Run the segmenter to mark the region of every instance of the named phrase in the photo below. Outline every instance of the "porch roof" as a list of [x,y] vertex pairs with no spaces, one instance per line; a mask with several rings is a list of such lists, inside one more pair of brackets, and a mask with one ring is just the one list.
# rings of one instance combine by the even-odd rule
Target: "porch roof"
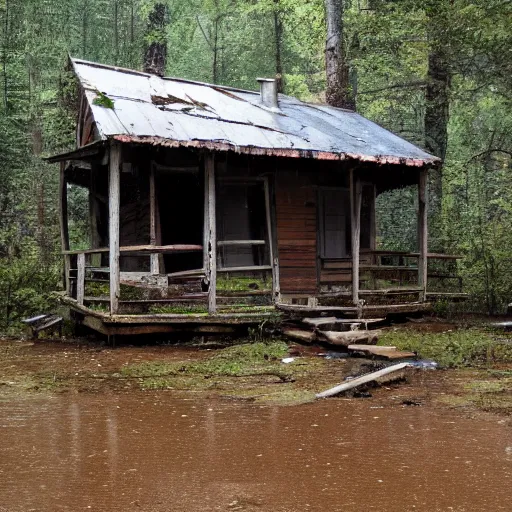
[[[174,147],[193,147],[217,150],[230,150],[243,153],[301,158],[317,158],[323,160],[352,160],[419,167],[438,164],[440,160],[360,115],[355,112],[324,105],[306,103],[292,97],[279,94],[279,110],[268,109],[260,101],[260,95],[256,92],[174,78],[165,78],[130,70],[80,60],[72,59],[72,65],[83,89],[94,118],[101,140],[114,139],[122,142],[145,143]],[[114,103],[109,105],[108,98]]]

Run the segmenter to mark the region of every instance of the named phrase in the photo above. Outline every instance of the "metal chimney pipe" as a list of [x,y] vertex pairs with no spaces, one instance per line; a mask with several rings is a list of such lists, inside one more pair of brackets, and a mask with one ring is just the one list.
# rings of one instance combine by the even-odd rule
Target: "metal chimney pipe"
[[277,83],[276,79],[264,78],[256,78],[260,85],[260,99],[262,104],[267,107],[273,109],[279,109]]

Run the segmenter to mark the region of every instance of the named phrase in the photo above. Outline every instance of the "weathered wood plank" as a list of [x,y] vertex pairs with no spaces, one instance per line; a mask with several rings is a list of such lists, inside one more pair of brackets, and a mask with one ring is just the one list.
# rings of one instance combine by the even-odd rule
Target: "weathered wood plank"
[[266,245],[266,241],[264,240],[227,240],[223,241],[218,241],[217,244],[218,247],[233,246],[244,246],[249,245],[247,246],[260,245]]
[[360,377],[341,384],[323,392],[317,394],[315,398],[326,398],[349,390],[376,380],[387,375],[404,370],[405,368],[409,366],[409,363],[401,363],[394,365],[372,373]]
[[83,305],[84,301],[85,289],[85,255],[80,253],[77,257],[77,295],[76,299],[79,304]]
[[[152,164],[149,176],[150,223],[150,246],[157,246],[157,199],[156,194],[155,171],[154,167]],[[152,274],[160,274],[160,259],[158,253],[152,253],[150,256],[150,270]]]
[[121,154],[121,146],[117,143],[112,143],[110,147],[109,168],[109,241],[110,295],[110,313],[114,314],[118,313],[120,292],[120,226],[119,222],[120,204],[120,176]]
[[205,222],[204,231],[205,235],[204,246],[204,258],[207,282],[209,295],[208,300],[208,308],[209,314],[214,315],[216,312],[216,291],[217,269],[217,248],[216,225],[216,202],[215,179],[215,162],[213,153],[206,153],[204,162],[205,170]]
[[351,225],[352,247],[352,298],[354,305],[359,306],[359,263],[361,219],[362,188],[360,178],[355,173],[353,167],[350,171],[350,190],[351,212]]

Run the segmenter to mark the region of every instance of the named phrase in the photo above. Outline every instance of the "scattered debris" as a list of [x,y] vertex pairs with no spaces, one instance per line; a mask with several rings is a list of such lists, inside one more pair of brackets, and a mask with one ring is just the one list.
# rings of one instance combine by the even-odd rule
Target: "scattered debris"
[[424,404],[420,401],[410,399],[406,399],[402,401],[402,405],[407,406],[421,406]]
[[409,365],[409,363],[399,363],[366,375],[350,380],[332,388],[317,394],[315,398],[327,398],[358,387],[371,382],[383,383],[383,380],[389,382],[392,374],[392,381],[403,377],[403,372]]
[[295,362],[295,357],[286,357],[288,358],[284,358],[280,361],[283,363],[288,364],[293,362],[294,360]]
[[318,355],[325,358],[326,359],[343,359],[347,358],[351,356],[349,353],[345,352],[329,352],[325,353],[319,353]]
[[62,324],[63,318],[57,315],[51,314],[43,314],[35,317],[30,318],[22,320],[22,322],[29,326],[32,332],[32,337],[37,339],[39,332],[58,325],[59,329],[59,336],[62,336]]
[[438,363],[434,361],[430,360],[421,360],[419,361],[410,361],[409,363],[411,367],[415,367],[416,368],[434,370],[438,368]]

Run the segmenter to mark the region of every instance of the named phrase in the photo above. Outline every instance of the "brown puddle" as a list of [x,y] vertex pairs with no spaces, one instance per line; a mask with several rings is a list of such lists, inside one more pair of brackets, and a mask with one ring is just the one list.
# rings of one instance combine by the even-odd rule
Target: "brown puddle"
[[261,407],[249,404],[176,399],[166,393],[127,395],[63,395],[50,399],[0,403],[0,512],[39,511],[278,511],[488,511],[509,510],[512,499],[512,433],[509,427],[494,420],[468,419],[426,407],[380,408],[374,400],[329,400],[293,407]]

